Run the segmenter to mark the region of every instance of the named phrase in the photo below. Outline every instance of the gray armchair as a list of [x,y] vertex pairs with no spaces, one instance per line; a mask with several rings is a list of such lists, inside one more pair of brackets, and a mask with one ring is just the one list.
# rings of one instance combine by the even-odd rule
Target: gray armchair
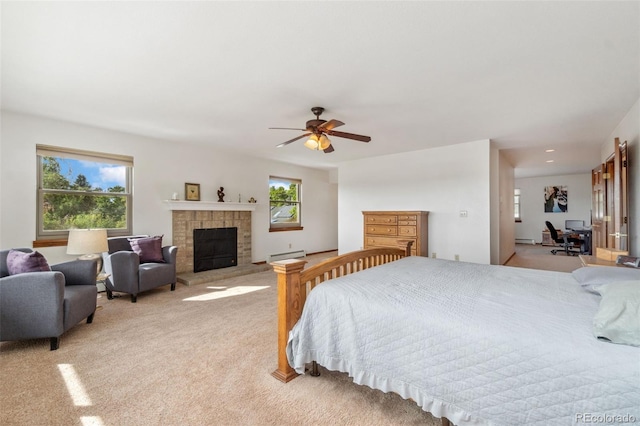
[[[88,323],[92,322],[96,308],[97,291],[96,282],[97,261],[76,260],[51,266],[52,272],[28,272],[9,276],[7,265],[7,256],[10,250],[2,250],[0,254],[0,341],[10,341],[43,338],[50,338],[50,350],[59,349],[60,339],[62,334],[86,318]],[[29,249],[16,249],[28,253],[33,251]]]
[[104,269],[109,276],[105,282],[107,296],[109,300],[113,299],[113,291],[131,294],[131,302],[136,303],[138,294],[167,284],[171,284],[171,291],[175,290],[177,278],[176,270],[177,246],[165,246],[161,249],[164,263],[140,263],[140,257],[132,249],[129,238],[136,238],[147,237],[146,235],[130,237],[114,237],[108,238],[109,252],[103,253]]

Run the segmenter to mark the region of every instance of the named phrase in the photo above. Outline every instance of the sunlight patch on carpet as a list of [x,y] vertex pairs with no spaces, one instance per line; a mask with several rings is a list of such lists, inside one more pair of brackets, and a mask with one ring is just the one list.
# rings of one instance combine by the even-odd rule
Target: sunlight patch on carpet
[[204,294],[183,299],[183,301],[207,301],[217,299],[242,295],[253,292],[270,288],[270,286],[240,286],[228,288],[224,287],[213,287],[211,286],[206,288],[215,291],[210,293]]
[[68,392],[76,406],[89,406],[93,405],[83,386],[72,364],[58,364],[59,370],[65,382]]
[[83,426],[104,426],[104,424],[100,416],[82,416],[80,419]]

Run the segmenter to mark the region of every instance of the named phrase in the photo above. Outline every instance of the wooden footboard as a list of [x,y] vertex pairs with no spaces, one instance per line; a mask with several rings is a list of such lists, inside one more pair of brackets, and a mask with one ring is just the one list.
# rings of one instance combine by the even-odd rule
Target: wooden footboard
[[286,347],[289,333],[300,317],[308,292],[317,285],[327,280],[356,272],[376,266],[391,262],[410,255],[413,241],[407,241],[405,246],[401,247],[377,248],[357,251],[348,253],[328,259],[303,271],[306,261],[294,259],[279,261],[271,263],[277,275],[278,295],[278,368],[271,374],[277,379],[286,383],[298,375],[289,365],[286,354]]

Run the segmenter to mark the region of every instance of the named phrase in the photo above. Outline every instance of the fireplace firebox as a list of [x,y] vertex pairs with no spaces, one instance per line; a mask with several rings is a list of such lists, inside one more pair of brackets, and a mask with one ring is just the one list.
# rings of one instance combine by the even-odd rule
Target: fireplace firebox
[[198,272],[229,267],[237,265],[237,227],[232,227],[228,228],[220,228],[194,229],[193,233],[194,249],[194,272]]

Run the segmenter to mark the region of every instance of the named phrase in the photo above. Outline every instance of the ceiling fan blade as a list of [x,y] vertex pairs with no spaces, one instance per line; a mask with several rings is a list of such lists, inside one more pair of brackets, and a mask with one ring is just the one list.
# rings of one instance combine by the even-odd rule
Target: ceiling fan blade
[[330,153],[334,151],[334,149],[332,145],[330,145],[322,151],[325,153]]
[[290,130],[307,131],[307,129],[291,128],[283,128],[277,127],[275,128],[273,127],[268,129],[275,129]]
[[342,122],[338,120],[332,119],[331,120],[319,126],[318,125],[318,130],[327,131],[331,130],[337,127],[344,125],[345,123]]
[[311,133],[307,133],[292,139],[284,142],[276,146],[277,148],[285,146],[291,143],[303,138],[311,135]]
[[369,142],[371,139],[371,137],[349,133],[337,131],[330,131],[332,130],[325,132],[330,135],[359,141],[364,142]]

